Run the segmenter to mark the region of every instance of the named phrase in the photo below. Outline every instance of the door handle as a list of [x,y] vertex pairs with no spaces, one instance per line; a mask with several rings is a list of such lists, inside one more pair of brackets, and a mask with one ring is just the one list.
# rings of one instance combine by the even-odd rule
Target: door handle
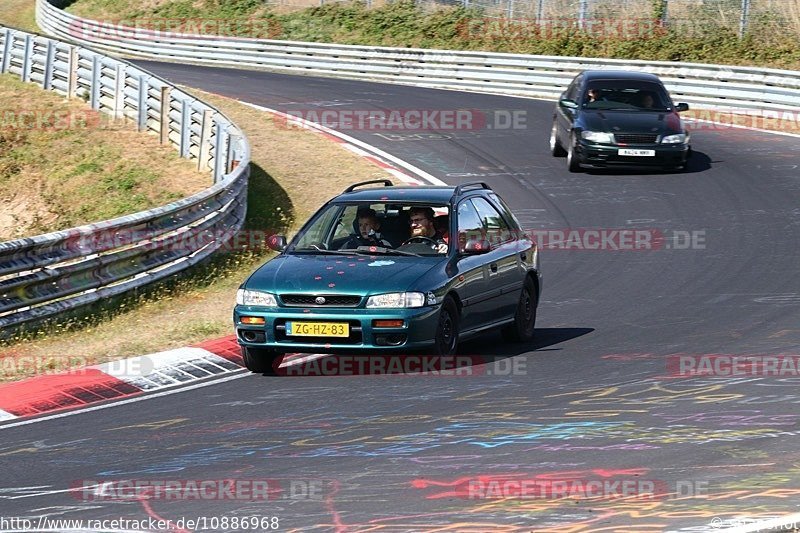
[[496,263],[491,263],[490,266],[491,271],[496,273],[498,268]]
[[520,255],[520,257],[522,261],[526,261],[527,259],[527,253],[525,252],[521,252]]

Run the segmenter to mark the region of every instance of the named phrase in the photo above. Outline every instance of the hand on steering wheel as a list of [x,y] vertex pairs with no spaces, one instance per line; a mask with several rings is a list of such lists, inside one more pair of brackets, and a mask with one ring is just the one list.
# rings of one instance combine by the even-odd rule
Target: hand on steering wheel
[[422,236],[414,236],[405,241],[400,245],[402,246],[416,242],[421,241],[425,241],[430,244],[434,247],[438,246],[438,243],[434,240],[430,238]]

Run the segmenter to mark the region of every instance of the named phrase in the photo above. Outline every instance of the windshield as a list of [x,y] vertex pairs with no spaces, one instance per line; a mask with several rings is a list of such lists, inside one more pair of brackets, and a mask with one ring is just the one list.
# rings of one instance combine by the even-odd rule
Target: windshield
[[325,207],[292,241],[286,253],[336,254],[349,255],[368,254],[428,256],[443,256],[449,252],[449,208],[443,205],[412,203],[403,204],[393,203],[363,203],[332,203]]
[[581,100],[583,109],[641,111],[669,111],[672,107],[672,102],[662,85],[656,83],[626,80],[597,80],[589,84]]

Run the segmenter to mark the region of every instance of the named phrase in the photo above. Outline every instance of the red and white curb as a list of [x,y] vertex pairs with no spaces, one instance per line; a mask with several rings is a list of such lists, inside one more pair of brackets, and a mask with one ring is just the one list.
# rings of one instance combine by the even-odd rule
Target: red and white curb
[[404,182],[411,185],[433,185],[446,186],[446,183],[427,172],[409,163],[363,141],[320,124],[273,109],[243,101],[239,101],[239,103],[270,114],[283,120],[288,124],[293,125],[316,132],[339,144],[344,148],[363,158]]
[[0,422],[35,416],[92,405],[114,399],[123,399],[216,376],[242,371],[243,363],[234,335],[198,345],[120,360],[84,368],[72,369],[58,374],[46,375],[0,385]]

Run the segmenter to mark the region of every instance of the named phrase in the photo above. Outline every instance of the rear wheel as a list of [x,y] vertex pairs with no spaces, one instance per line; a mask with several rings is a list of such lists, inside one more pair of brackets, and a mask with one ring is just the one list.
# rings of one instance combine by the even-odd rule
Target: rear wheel
[[241,351],[245,366],[251,372],[264,374],[275,375],[282,359],[282,354],[267,348],[258,348],[242,346]]
[[558,134],[558,129],[556,121],[554,120],[551,130],[550,139],[549,143],[551,155],[555,157],[562,157],[566,155],[566,152],[559,142],[557,132]]
[[501,330],[504,338],[509,341],[516,342],[528,342],[534,338],[536,315],[538,300],[538,296],[535,284],[531,278],[527,277],[523,286],[514,319],[514,322],[506,326]]
[[458,309],[454,301],[451,297],[447,297],[444,301],[441,308],[436,332],[434,348],[436,354],[441,355],[452,355],[456,354],[458,346],[459,326],[459,316]]
[[570,172],[579,172],[581,168],[578,157],[576,145],[577,145],[577,140],[573,133],[570,138],[569,146],[567,150],[567,167]]

